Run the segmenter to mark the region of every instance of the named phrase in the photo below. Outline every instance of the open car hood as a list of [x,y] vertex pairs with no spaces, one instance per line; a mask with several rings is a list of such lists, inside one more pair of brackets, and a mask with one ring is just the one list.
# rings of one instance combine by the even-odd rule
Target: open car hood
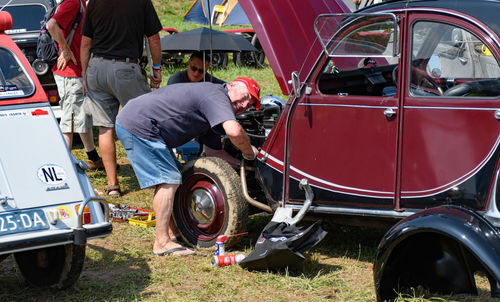
[[292,86],[288,82],[293,71],[298,71],[300,80],[305,79],[313,65],[322,51],[322,47],[318,40],[314,31],[314,21],[319,14],[334,13],[350,13],[349,9],[342,0],[327,1],[309,0],[294,1],[290,0],[239,0],[252,25],[277,79],[283,94],[288,95],[292,92]]

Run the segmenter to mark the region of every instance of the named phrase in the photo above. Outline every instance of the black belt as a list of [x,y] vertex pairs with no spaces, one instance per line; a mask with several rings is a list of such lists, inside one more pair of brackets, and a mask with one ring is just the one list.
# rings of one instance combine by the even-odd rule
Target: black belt
[[93,58],[97,58],[106,60],[122,62],[126,62],[138,64],[139,63],[139,59],[129,58],[107,58],[97,55],[92,55]]

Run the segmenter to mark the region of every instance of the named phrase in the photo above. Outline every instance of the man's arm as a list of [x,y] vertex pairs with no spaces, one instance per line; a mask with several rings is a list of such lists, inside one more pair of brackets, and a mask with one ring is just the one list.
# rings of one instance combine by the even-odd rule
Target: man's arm
[[251,160],[256,158],[258,151],[255,147],[250,144],[250,140],[248,136],[244,130],[239,123],[235,120],[229,120],[222,123],[224,130],[228,136],[234,146],[238,148],[242,152],[244,157]]
[[225,160],[226,161],[234,168],[238,168],[238,166],[240,162],[239,160],[233,157],[223,149],[219,150],[213,149],[205,145],[203,145],[204,151],[206,156],[218,157]]
[[86,36],[82,36],[81,42],[80,53],[80,59],[82,67],[82,73],[83,83],[84,93],[85,91],[85,81],[86,69],[87,69],[90,57],[90,49],[92,41],[92,39]]
[[74,62],[75,66],[77,63],[77,61],[67,42],[64,37],[63,33],[57,21],[52,18],[47,22],[46,27],[50,34],[60,47],[61,46],[62,51],[59,56],[57,62],[57,68],[60,70],[64,70],[70,60]]
[[[148,36],[148,41],[152,59],[153,65],[156,65],[161,63],[161,43],[160,38],[158,33],[154,35],[149,37]],[[150,77],[151,87],[154,88],[158,88],[161,83],[162,79],[162,76],[161,69],[154,69],[153,67],[153,73]]]

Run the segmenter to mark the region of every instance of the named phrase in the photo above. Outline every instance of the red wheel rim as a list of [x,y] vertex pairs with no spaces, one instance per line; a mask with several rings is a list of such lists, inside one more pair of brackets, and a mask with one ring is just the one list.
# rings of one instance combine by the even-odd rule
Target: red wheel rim
[[224,225],[225,215],[225,203],[224,196],[216,182],[213,178],[206,174],[198,173],[190,176],[183,180],[183,184],[180,189],[179,196],[179,205],[180,217],[183,224],[191,235],[201,241],[209,241],[215,239],[220,233]]

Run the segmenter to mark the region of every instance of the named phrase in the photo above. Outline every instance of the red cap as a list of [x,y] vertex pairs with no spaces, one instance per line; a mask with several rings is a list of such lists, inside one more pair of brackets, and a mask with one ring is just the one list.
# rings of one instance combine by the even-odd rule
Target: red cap
[[234,78],[234,82],[241,82],[245,84],[248,90],[251,95],[256,101],[254,105],[254,109],[259,110],[260,108],[260,88],[256,81],[252,79],[244,77],[239,77],[235,79]]

